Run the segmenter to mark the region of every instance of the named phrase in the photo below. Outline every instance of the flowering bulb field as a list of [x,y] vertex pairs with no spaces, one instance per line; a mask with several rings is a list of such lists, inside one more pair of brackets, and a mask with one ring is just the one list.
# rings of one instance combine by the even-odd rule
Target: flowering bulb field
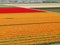
[[47,44],[56,43],[60,43],[60,14],[59,13],[51,12],[40,10],[31,9],[21,8],[0,8],[0,45],[36,45],[37,44],[41,45],[47,43]]

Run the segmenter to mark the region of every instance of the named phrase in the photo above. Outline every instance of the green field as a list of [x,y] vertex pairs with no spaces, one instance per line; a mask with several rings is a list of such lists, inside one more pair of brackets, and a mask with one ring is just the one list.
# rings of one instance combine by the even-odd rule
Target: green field
[[60,45],[60,42],[50,42],[50,43],[38,44],[32,44],[35,45]]
[[[33,9],[37,9],[49,11],[56,12],[60,13],[60,7],[55,7],[51,8],[35,8]],[[7,8],[8,7],[9,8],[13,7],[17,8],[14,6],[12,6],[0,4],[0,8]]]
[[12,6],[0,4],[0,8],[9,8],[14,7],[16,6]]
[[60,7],[57,7],[53,8],[34,8],[37,9],[49,11],[56,12],[60,13]]

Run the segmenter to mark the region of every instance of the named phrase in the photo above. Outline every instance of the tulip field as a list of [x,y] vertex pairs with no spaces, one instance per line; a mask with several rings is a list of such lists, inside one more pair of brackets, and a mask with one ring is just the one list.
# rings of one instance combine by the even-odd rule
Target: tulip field
[[49,11],[36,9],[24,8],[15,8],[11,7],[13,8],[0,8],[0,45],[48,45],[58,43],[60,43],[60,13],[53,12]]

